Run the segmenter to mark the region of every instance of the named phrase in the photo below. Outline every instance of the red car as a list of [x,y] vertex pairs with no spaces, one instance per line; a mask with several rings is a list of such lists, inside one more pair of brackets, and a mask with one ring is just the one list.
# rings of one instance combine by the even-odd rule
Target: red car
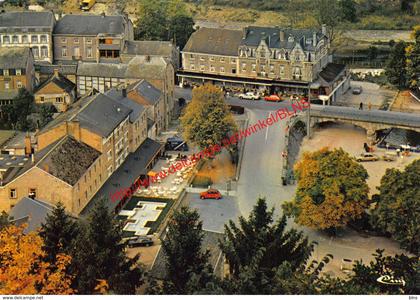
[[222,198],[222,196],[220,192],[218,190],[214,189],[210,189],[204,192],[200,193],[200,199],[216,199],[218,200]]
[[264,100],[267,101],[271,101],[278,102],[282,100],[278,95],[272,94],[274,95],[266,96],[265,95]]

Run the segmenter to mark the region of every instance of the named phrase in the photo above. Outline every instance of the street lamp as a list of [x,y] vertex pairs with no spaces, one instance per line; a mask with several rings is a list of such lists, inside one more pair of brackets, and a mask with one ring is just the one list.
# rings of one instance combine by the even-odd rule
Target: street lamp
[[310,87],[311,83],[309,81],[308,86],[308,100],[309,106],[307,112],[307,134],[309,140],[311,138],[310,127],[310,118],[311,102]]

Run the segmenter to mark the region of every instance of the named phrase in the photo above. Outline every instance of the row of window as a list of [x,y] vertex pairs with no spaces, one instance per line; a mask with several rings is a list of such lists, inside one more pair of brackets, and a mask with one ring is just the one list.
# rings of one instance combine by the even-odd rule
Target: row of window
[[24,44],[31,43],[47,43],[48,41],[48,36],[46,35],[20,35],[22,36],[14,35],[10,36],[8,35],[4,35],[3,34],[2,39],[3,44],[9,44],[11,43],[16,44],[20,43]]
[[7,76],[16,76],[25,75],[26,71],[25,69],[0,69],[0,75]]
[[[262,72],[268,72],[268,71],[273,74],[275,73],[275,69],[274,65],[270,65],[268,70],[266,69],[266,65],[259,65],[261,73]],[[299,67],[294,67],[293,69],[293,73],[300,74],[301,74],[301,68]],[[284,66],[280,66],[279,69],[281,75],[285,75],[284,74],[285,69]],[[243,65],[242,63],[242,72],[246,72],[247,66],[248,65],[244,63]],[[256,64],[252,64],[251,66],[251,70],[252,72],[256,72]],[[216,72],[216,67],[215,67],[211,65],[209,69],[211,73],[212,72]],[[225,73],[225,68],[220,66],[219,71],[221,73]],[[200,65],[200,71],[205,71],[205,65]],[[232,67],[231,72],[231,73],[235,74],[237,69],[233,68]],[[195,65],[191,64],[190,67],[191,70],[195,70]]]
[[[230,58],[230,63],[234,64],[235,62],[236,64],[236,58]],[[200,61],[205,61],[207,57],[205,56],[200,56]],[[216,61],[216,58],[214,56],[210,56],[209,59],[211,61]],[[225,57],[220,57],[218,60],[218,61],[223,62],[225,62]],[[195,58],[194,54],[190,54],[190,60],[194,60]]]
[[49,57],[49,53],[48,48],[47,46],[41,46],[40,48],[36,46],[32,47],[31,46],[32,52],[35,58],[45,58]]
[[[17,188],[11,188],[9,191],[9,197],[12,199],[17,199],[18,193],[18,192]],[[29,188],[28,191],[28,195],[30,195],[36,197],[36,188]]]
[[[4,81],[4,88],[5,90],[12,89],[16,89],[10,86],[10,82],[6,81]],[[18,89],[23,87],[23,85],[21,81],[17,81],[16,84],[16,88],[18,88]]]
[[[74,44],[78,44],[80,43],[80,39],[78,38],[73,38],[73,42]],[[68,40],[67,38],[61,38],[61,43],[65,44],[69,41]],[[86,44],[92,44],[92,39],[86,39]]]
[[[93,56],[93,52],[92,47],[87,47],[86,50],[86,57],[88,58],[92,58]],[[73,56],[78,57],[80,57],[81,56],[80,51],[80,47],[74,47],[73,50]],[[66,46],[63,46],[61,49],[61,56],[63,57],[67,57],[68,55],[68,50]]]

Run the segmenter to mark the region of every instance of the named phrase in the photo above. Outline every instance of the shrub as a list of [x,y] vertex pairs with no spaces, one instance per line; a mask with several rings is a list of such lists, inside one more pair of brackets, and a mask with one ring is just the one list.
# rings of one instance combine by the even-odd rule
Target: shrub
[[206,188],[211,185],[213,183],[210,177],[199,175],[197,175],[194,179],[192,183],[193,186],[196,187],[202,187]]

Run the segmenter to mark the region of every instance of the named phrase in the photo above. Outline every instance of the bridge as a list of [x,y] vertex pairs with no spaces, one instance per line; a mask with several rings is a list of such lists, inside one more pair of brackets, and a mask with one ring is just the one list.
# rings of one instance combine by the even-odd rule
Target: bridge
[[368,139],[371,143],[375,141],[377,131],[392,128],[400,128],[420,132],[420,115],[418,114],[397,112],[377,110],[359,110],[354,108],[346,107],[333,106],[311,105],[310,114],[310,123],[307,122],[307,113],[301,114],[308,126],[308,135],[310,136],[311,128],[315,126],[316,124],[329,121],[352,124],[365,129],[367,133]]

